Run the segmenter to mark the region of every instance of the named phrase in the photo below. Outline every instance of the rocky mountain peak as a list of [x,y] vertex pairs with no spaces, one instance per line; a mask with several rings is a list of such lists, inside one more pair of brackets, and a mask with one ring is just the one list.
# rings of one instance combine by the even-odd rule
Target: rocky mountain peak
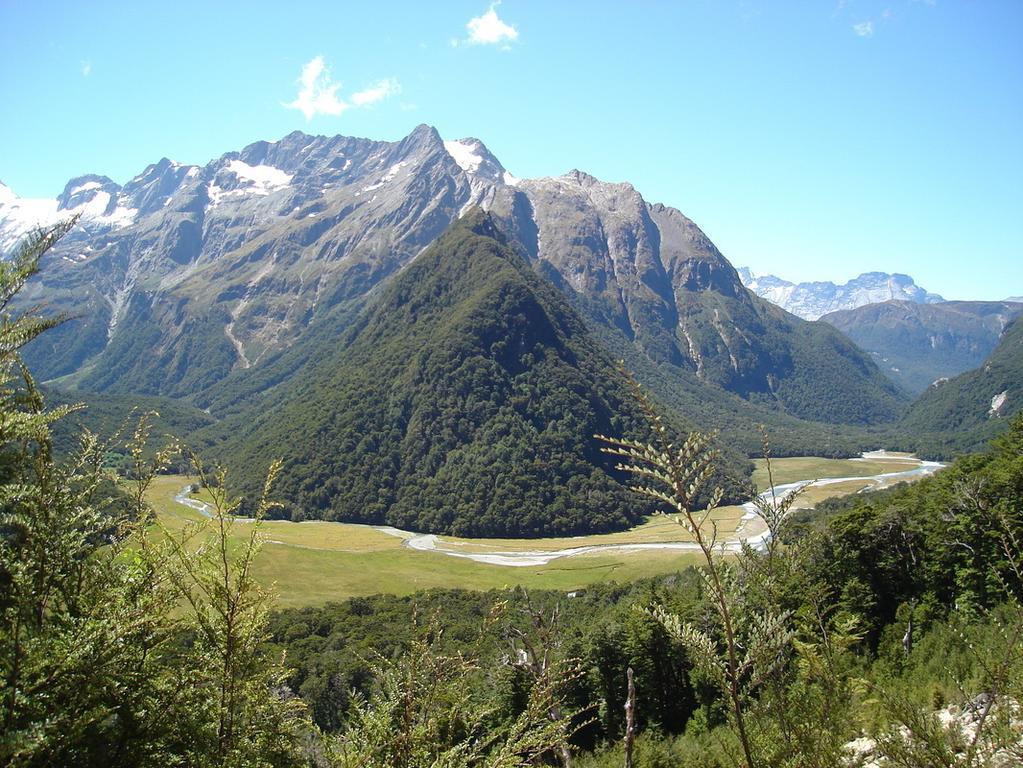
[[165,157],[156,163],[147,166],[145,170],[126,183],[120,192],[129,202],[131,207],[139,211],[143,215],[151,213],[164,207],[169,203],[170,199],[186,180],[198,175],[199,167],[180,164]]
[[598,185],[602,183],[599,179],[585,172],[578,169],[572,169],[559,178],[585,187]]
[[88,174],[69,179],[62,193],[57,198],[58,210],[71,210],[84,206],[88,206],[90,211],[98,215],[105,215],[111,213],[116,207],[117,197],[122,188],[106,176],[92,174]]
[[424,124],[420,124],[410,133],[396,144],[396,149],[399,154],[405,155],[431,153],[443,148],[444,142],[435,127]]
[[443,145],[448,154],[452,157],[461,169],[471,176],[493,184],[502,184],[507,183],[506,170],[500,162],[480,140],[473,137],[468,137],[460,139],[443,141]]
[[891,300],[904,300],[919,303],[933,303],[945,301],[943,297],[929,292],[914,283],[913,277],[900,273],[866,272],[840,285],[830,281],[820,281],[793,283],[773,275],[759,275],[744,267],[738,271],[745,286],[767,300],[805,319],[815,320],[828,313]]

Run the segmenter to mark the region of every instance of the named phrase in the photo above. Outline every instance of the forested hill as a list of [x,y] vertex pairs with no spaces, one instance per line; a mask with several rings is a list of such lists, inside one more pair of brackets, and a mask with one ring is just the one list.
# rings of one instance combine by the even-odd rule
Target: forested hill
[[504,244],[488,213],[470,211],[387,287],[375,303],[323,359],[266,397],[259,417],[226,421],[230,436],[216,454],[228,465],[242,470],[242,487],[253,490],[271,457],[282,456],[286,464],[277,489],[293,518],[320,517],[468,536],[566,534],[623,528],[645,511],[612,475],[611,462],[600,454],[593,434],[636,434],[640,420],[624,380],[559,293]]
[[1004,333],[998,345],[981,367],[931,386],[915,401],[898,426],[911,446],[931,455],[948,456],[981,448],[988,439],[1002,431],[1013,414],[1019,412],[1023,403],[1023,323],[1018,318]]

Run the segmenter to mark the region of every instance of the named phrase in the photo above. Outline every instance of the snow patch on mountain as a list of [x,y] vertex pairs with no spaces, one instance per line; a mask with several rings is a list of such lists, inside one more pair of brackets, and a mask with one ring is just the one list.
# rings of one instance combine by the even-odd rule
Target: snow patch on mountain
[[100,190],[102,185],[96,182],[89,182],[76,186],[67,193],[67,198],[85,196],[84,200],[73,206],[62,208],[60,199],[20,198],[8,187],[0,182],[0,255],[6,255],[13,251],[24,238],[38,229],[52,226],[61,221],[77,215],[81,217],[81,224],[85,224],[119,228],[132,224],[137,214],[137,210],[121,204],[120,198],[115,199],[112,193]]
[[901,300],[919,303],[938,303],[946,299],[916,285],[910,276],[896,273],[872,272],[864,273],[841,285],[828,281],[794,283],[770,274],[756,274],[746,267],[740,267],[737,271],[744,286],[763,298],[804,319],[815,320],[830,312],[856,308],[861,306],[893,300]]
[[247,198],[254,196],[266,196],[289,186],[293,178],[293,174],[289,174],[277,168],[267,165],[250,165],[240,160],[231,160],[208,186],[207,190],[211,206],[216,207],[226,200]]
[[264,165],[251,166],[241,160],[233,160],[228,164],[227,169],[239,178],[249,182],[253,185],[255,194],[266,194],[283,188],[289,185],[294,176],[272,166]]
[[445,149],[448,153],[462,169],[468,173],[475,173],[481,165],[483,158],[474,151],[475,147],[471,144],[469,140],[458,140],[450,141],[446,140],[443,142]]
[[71,190],[69,194],[74,195],[94,189],[99,189],[103,186],[99,182],[91,181],[75,187]]
[[443,145],[448,154],[454,159],[456,163],[470,178],[471,182],[479,186],[479,182],[484,182],[490,185],[506,185],[513,186],[517,185],[519,180],[507,172],[501,163],[479,139],[468,137],[452,141],[448,140],[443,141]]

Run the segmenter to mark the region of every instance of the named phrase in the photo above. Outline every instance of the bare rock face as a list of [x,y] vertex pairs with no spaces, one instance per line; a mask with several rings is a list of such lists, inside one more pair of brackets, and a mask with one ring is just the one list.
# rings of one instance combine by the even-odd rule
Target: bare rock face
[[[691,376],[701,383],[782,408],[802,418],[825,419],[873,420],[892,417],[898,409],[900,397],[859,350],[829,327],[807,323],[782,311],[745,289],[736,270],[697,226],[676,209],[646,202],[631,185],[602,182],[578,170],[562,176],[524,181],[496,195],[491,210],[517,238],[537,267],[568,294],[591,323],[614,328],[656,365],[667,366],[673,375]],[[855,408],[840,405],[841,396],[821,407],[811,403],[813,389],[846,393],[852,386],[869,393]]]

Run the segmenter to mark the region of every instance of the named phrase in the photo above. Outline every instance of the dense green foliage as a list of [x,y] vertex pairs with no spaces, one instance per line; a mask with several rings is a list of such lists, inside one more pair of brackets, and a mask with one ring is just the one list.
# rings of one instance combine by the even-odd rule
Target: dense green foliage
[[[1023,693],[1023,659],[1012,637],[1022,631],[1020,553],[1007,543],[1023,534],[1023,418],[1018,418],[1011,431],[984,454],[965,457],[933,477],[911,485],[828,503],[822,515],[808,515],[786,535],[787,545],[776,552],[774,588],[744,586],[752,610],[774,602],[793,635],[785,666],[769,675],[749,701],[751,744],[765,765],[837,765],[843,744],[866,732],[881,737],[893,723],[924,733],[928,711],[968,700],[982,691],[1016,695]],[[626,668],[636,670],[640,735],[635,757],[638,765],[732,766],[740,760],[721,696],[689,651],[673,642],[668,627],[647,610],[653,606],[710,630],[709,586],[697,568],[676,575],[626,586],[600,585],[577,595],[532,592],[530,603],[560,607],[561,656],[578,660],[581,675],[562,693],[568,706],[589,709],[594,719],[573,737],[578,749],[595,750],[584,764],[620,766]],[[353,704],[352,691],[368,695],[374,690],[373,657],[393,658],[413,643],[420,632],[408,618],[415,614],[445,629],[441,643],[448,652],[475,641],[477,628],[496,601],[507,601],[506,620],[490,632],[483,673],[473,684],[500,689],[508,712],[514,714],[523,686],[507,659],[510,627],[524,624],[525,595],[514,591],[481,593],[446,591],[401,598],[383,596],[277,613],[272,622],[273,641],[287,650],[296,669],[290,683],[305,698],[317,723],[327,731],[343,728]],[[992,739],[1019,738],[992,719]],[[887,743],[890,753],[923,748],[911,742]],[[952,737],[939,730],[927,737],[939,744]],[[903,640],[909,622],[914,626],[907,650]]]
[[[166,445],[170,439],[180,441],[215,422],[211,416],[186,402],[169,398],[59,390],[45,385],[42,390],[47,402],[57,405],[83,406],[53,424],[51,436],[56,456],[69,456],[76,447],[79,435],[84,430],[109,438],[123,433],[134,424],[143,413],[149,414],[150,434],[146,452],[152,453]],[[128,468],[130,457],[124,445],[114,445],[105,460],[107,466],[122,471]]]
[[257,418],[245,413],[218,428],[231,434],[220,449],[221,459],[239,468],[243,486],[251,487],[256,479],[251,469],[280,454],[286,462],[278,491],[292,516],[374,523],[462,536],[571,534],[623,529],[648,510],[631,500],[592,441],[595,432],[636,433],[642,422],[621,377],[565,301],[506,246],[485,213],[469,213],[390,285],[332,352],[297,381],[284,383],[262,399]]
[[[1006,330],[994,351],[981,367],[930,387],[917,399],[896,426],[903,444],[928,455],[950,457],[961,452],[978,450],[995,435],[1004,430],[1011,417],[1023,408],[1023,322],[1017,320]],[[1004,392],[1004,400],[997,412],[992,409]]]
[[[590,766],[621,764],[626,669],[635,671],[639,739],[628,755],[635,766],[835,766],[851,758],[845,745],[866,732],[874,754],[898,765],[993,766],[1023,761],[1023,725],[1013,704],[1023,697],[1023,415],[1017,415],[987,452],[967,456],[920,483],[827,504],[820,514],[794,517],[790,498],[758,505],[771,536],[762,546],[722,555],[693,500],[714,469],[706,435],[673,442],[671,423],[656,420],[649,400],[639,403],[656,442],[604,437],[604,444],[622,463],[588,489],[599,456],[586,457],[580,488],[603,504],[615,499],[611,472],[636,476],[643,493],[676,514],[701,546],[706,566],[631,586],[602,585],[579,594],[433,592],[411,598],[377,597],[268,616],[271,595],[254,581],[252,568],[278,464],[272,463],[252,524],[236,521],[241,502],[226,492],[226,475],[200,477],[212,497],[212,518],[177,535],[149,529],[145,491],[169,455],[146,450],[150,430],[142,419],[123,453],[132,482],[115,489],[102,468],[111,448],[86,432],[66,462],[54,461],[50,424],[68,416],[66,405],[49,411],[17,351],[59,321],[5,311],[61,229],[32,239],[14,260],[0,265],[0,754],[5,765],[501,767],[569,763],[573,747]],[[518,447],[501,443],[502,403],[516,403],[507,430],[551,431],[528,446],[543,458],[545,446],[573,445],[577,431],[639,431],[626,386],[607,376],[579,321],[492,237],[487,218],[477,215],[424,258],[429,271],[395,283],[353,331],[345,360],[373,363],[348,379],[327,369],[322,384],[357,409],[359,394],[377,395],[390,427],[375,444],[342,446],[362,457],[389,456],[390,431],[427,438],[412,426],[428,417],[444,443],[482,412],[483,435],[506,450],[492,461],[519,461]],[[429,380],[441,394],[437,399],[388,400],[387,382]],[[334,416],[303,436],[328,447]],[[970,719],[977,737],[941,724],[941,715]],[[402,343],[397,327],[417,342],[432,340],[429,350]],[[489,387],[506,388],[502,398],[474,400]],[[232,544],[235,525],[248,526],[242,545]],[[359,416],[380,424],[364,401]],[[438,384],[454,370],[452,390]]]
[[[147,427],[143,417],[127,443],[133,484],[116,488],[102,466],[112,446],[83,432],[78,448],[61,462],[54,461],[50,424],[69,414],[67,405],[49,411],[17,353],[26,343],[61,321],[33,314],[11,315],[7,310],[11,299],[35,272],[40,257],[71,224],[31,237],[13,259],[0,265],[0,616],[0,764],[12,766],[255,766],[296,765],[299,733],[305,729],[302,704],[280,695],[280,665],[259,651],[266,627],[267,596],[252,580],[247,567],[258,548],[256,532],[234,566],[226,556],[233,504],[218,504],[213,536],[204,528],[189,530],[180,538],[144,534],[151,513],[144,500],[147,486],[168,458],[162,451],[146,459]],[[177,609],[184,599],[192,610],[184,615]]]
[[968,615],[990,607],[1005,597],[1004,582],[1010,575],[1001,537],[1002,518],[1018,527],[1023,487],[1023,419],[1017,418],[1011,430],[994,442],[995,450],[963,457],[929,480],[875,494],[830,502],[825,535],[819,542],[812,575],[830,587],[837,602],[858,616],[869,637],[877,641],[884,627],[894,621],[899,607],[913,603],[939,612],[954,606]]
[[[289,685],[308,702],[313,719],[326,731],[339,730],[360,695],[368,696],[374,689],[373,659],[397,657],[431,626],[443,627],[438,648],[449,654],[475,644],[482,624],[496,603],[506,603],[503,620],[490,628],[482,654],[483,662],[493,670],[489,683],[499,689],[509,710],[513,710],[523,688],[507,660],[509,628],[528,625],[526,594],[515,589],[489,592],[429,591],[410,597],[376,596],[321,607],[278,611],[271,623],[273,642],[288,651],[289,661],[295,669]],[[697,694],[689,685],[685,653],[668,643],[666,633],[653,618],[635,609],[655,601],[681,607],[695,600],[699,592],[696,574],[691,572],[654,583],[645,582],[627,586],[600,585],[569,599],[558,593],[530,593],[529,600],[547,609],[560,602],[560,626],[564,656],[580,658],[586,673],[571,686],[570,704],[582,708],[604,701],[599,710],[589,710],[598,720],[579,733],[579,743],[594,745],[602,735],[613,734],[622,728],[622,682],[627,666],[636,668],[638,684],[648,697],[640,715],[641,721],[678,734],[695,708]]]

